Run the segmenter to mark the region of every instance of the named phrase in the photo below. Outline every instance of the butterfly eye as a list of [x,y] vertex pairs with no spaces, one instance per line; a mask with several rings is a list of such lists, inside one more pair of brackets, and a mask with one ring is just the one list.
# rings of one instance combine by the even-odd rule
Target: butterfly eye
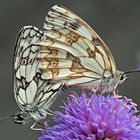
[[19,124],[23,124],[24,123],[24,119],[22,115],[20,114],[19,114],[15,116],[15,123]]
[[27,65],[27,59],[22,59],[21,61],[21,65]]
[[126,78],[126,74],[122,74],[120,77],[121,82],[122,81]]

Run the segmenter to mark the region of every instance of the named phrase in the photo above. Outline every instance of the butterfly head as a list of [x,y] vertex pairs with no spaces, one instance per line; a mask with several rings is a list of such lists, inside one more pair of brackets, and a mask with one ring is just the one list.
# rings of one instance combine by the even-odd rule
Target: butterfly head
[[126,72],[119,71],[118,70],[114,76],[114,80],[113,80],[115,84],[116,82],[115,87],[116,89],[118,85],[122,83],[127,79],[127,75],[130,75],[128,74],[133,73],[140,72],[140,70],[139,69],[135,69],[135,70],[126,71]]
[[27,123],[32,119],[36,121],[40,121],[40,120],[45,118],[46,116],[46,112],[44,111],[38,110],[37,108],[33,108],[30,110],[29,108],[23,112],[18,113],[14,115],[15,120],[13,121],[17,124],[26,124]]
[[117,71],[115,76],[117,84],[120,84],[124,82],[127,78],[127,77],[126,73],[121,71]]
[[112,75],[108,77],[104,77],[100,83],[99,85],[100,85],[98,88],[98,90],[100,93],[111,92],[116,90],[119,84],[123,83],[127,78],[126,74],[125,73],[121,71],[117,71],[116,74]]
[[126,73],[121,71],[117,70],[115,75],[113,75],[110,77],[108,78],[110,79],[109,83],[110,81],[109,86],[111,89],[110,91],[115,91],[117,89],[118,85],[123,83],[127,78],[127,77]]
[[24,117],[23,113],[18,113],[20,114],[17,114],[13,117],[15,118],[14,122],[17,124],[25,124],[26,122],[24,118]]

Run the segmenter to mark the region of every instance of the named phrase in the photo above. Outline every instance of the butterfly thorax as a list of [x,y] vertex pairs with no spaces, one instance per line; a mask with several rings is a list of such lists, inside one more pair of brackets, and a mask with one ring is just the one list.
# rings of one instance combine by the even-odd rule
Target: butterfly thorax
[[114,74],[105,77],[105,76],[99,79],[91,81],[86,83],[80,84],[80,86],[86,89],[94,89],[98,91],[99,93],[103,93],[115,91],[118,85],[122,83],[123,83],[126,78],[126,77],[125,73],[120,71],[115,71],[117,72],[113,75]]
[[45,118],[46,116],[46,111],[42,110],[37,107],[32,107],[32,105],[28,105],[28,107],[26,107],[25,113],[27,113],[30,117],[36,121],[38,121]]
[[15,123],[20,124],[26,124],[27,123],[32,119],[37,122],[45,118],[46,116],[46,112],[42,110],[39,110],[37,107],[31,108],[30,109],[31,105],[29,108],[29,104],[27,108],[26,109],[26,110],[23,111],[16,114],[15,117]]
[[126,77],[125,73],[121,71],[119,71],[117,70],[115,74],[108,77],[103,77],[103,79],[102,79],[100,84],[99,87],[98,91],[100,91],[102,93],[115,91],[119,84],[123,83],[125,81]]

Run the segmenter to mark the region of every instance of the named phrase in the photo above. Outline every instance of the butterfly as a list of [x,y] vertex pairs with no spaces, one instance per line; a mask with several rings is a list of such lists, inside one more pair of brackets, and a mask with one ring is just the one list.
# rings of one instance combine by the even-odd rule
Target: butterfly
[[[50,106],[55,100],[59,94],[65,86],[72,87],[76,86],[88,89],[97,89],[101,93],[110,92],[116,90],[117,86],[125,81],[127,77],[126,74],[134,72],[140,72],[139,69],[124,72],[117,70],[114,58],[111,52],[104,42],[97,34],[88,24],[75,14],[71,11],[63,6],[56,5],[51,8],[46,17],[44,25],[42,31],[37,28],[33,26],[26,26],[21,29],[17,38],[14,56],[13,66],[14,80],[14,93],[16,101],[21,111],[18,113],[8,117],[15,117],[15,123],[24,124],[32,119],[36,122],[31,126],[32,130],[36,123],[45,118],[47,114],[52,113],[49,109]],[[2,119],[9,118],[7,117]]]
[[139,72],[139,70],[135,70],[124,72],[117,70],[114,58],[111,52],[104,42],[90,26],[73,12],[62,6],[56,5],[51,8],[46,17],[45,22],[43,28],[44,37],[41,42],[37,43],[40,47],[40,54],[39,59],[42,64],[40,68],[42,72],[43,79],[51,80],[56,82],[60,82],[65,85],[71,87],[80,87],[88,89],[93,89],[97,90],[101,93],[110,92],[116,90],[117,86],[125,81],[127,73],[135,72]]
[[47,114],[51,114],[52,116],[53,112],[48,109],[55,100],[59,94],[63,86],[62,83],[56,82],[58,83],[49,82],[49,80],[43,79],[42,78],[42,74],[40,70],[40,62],[37,58],[40,48],[36,43],[41,41],[43,37],[43,32],[38,29],[38,28],[31,26],[26,26],[21,29],[17,38],[16,45],[14,53],[13,67],[14,91],[15,98],[18,105],[21,111],[13,115],[3,118],[0,119],[1,121],[10,117],[14,117],[15,119],[15,123],[21,124],[25,124],[31,120],[34,120],[35,122],[31,127],[31,129],[38,130],[35,126],[37,123],[41,124],[39,120],[45,119]]

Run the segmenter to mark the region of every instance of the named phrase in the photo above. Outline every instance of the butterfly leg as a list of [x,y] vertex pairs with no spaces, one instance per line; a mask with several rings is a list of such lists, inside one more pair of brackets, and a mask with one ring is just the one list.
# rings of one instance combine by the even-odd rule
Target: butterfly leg
[[[102,84],[103,80],[101,80],[101,81],[97,87],[96,89],[92,89],[93,92],[91,93],[95,93],[93,94],[92,95],[89,100],[88,102],[88,106],[89,105],[93,98],[95,94],[96,93],[97,93],[97,92]],[[101,92],[101,94],[102,94],[102,93]]]
[[53,116],[58,117],[60,116],[53,111],[49,109],[48,108],[46,113],[48,113],[46,114]]
[[113,94],[114,98],[118,98],[116,99],[121,98],[122,98],[122,96],[118,94],[118,90],[116,89],[113,91]]
[[30,128],[31,130],[40,131],[44,129],[35,127],[37,123],[38,124],[43,125],[43,124],[39,122],[35,122],[34,124],[33,122],[33,126],[32,124]]
[[92,94],[88,102],[88,106],[89,105],[93,98],[96,91],[93,89],[92,90],[94,94]]
[[62,84],[62,86],[60,90],[60,94],[62,94],[66,91],[68,90],[68,86],[67,86],[64,84]]

